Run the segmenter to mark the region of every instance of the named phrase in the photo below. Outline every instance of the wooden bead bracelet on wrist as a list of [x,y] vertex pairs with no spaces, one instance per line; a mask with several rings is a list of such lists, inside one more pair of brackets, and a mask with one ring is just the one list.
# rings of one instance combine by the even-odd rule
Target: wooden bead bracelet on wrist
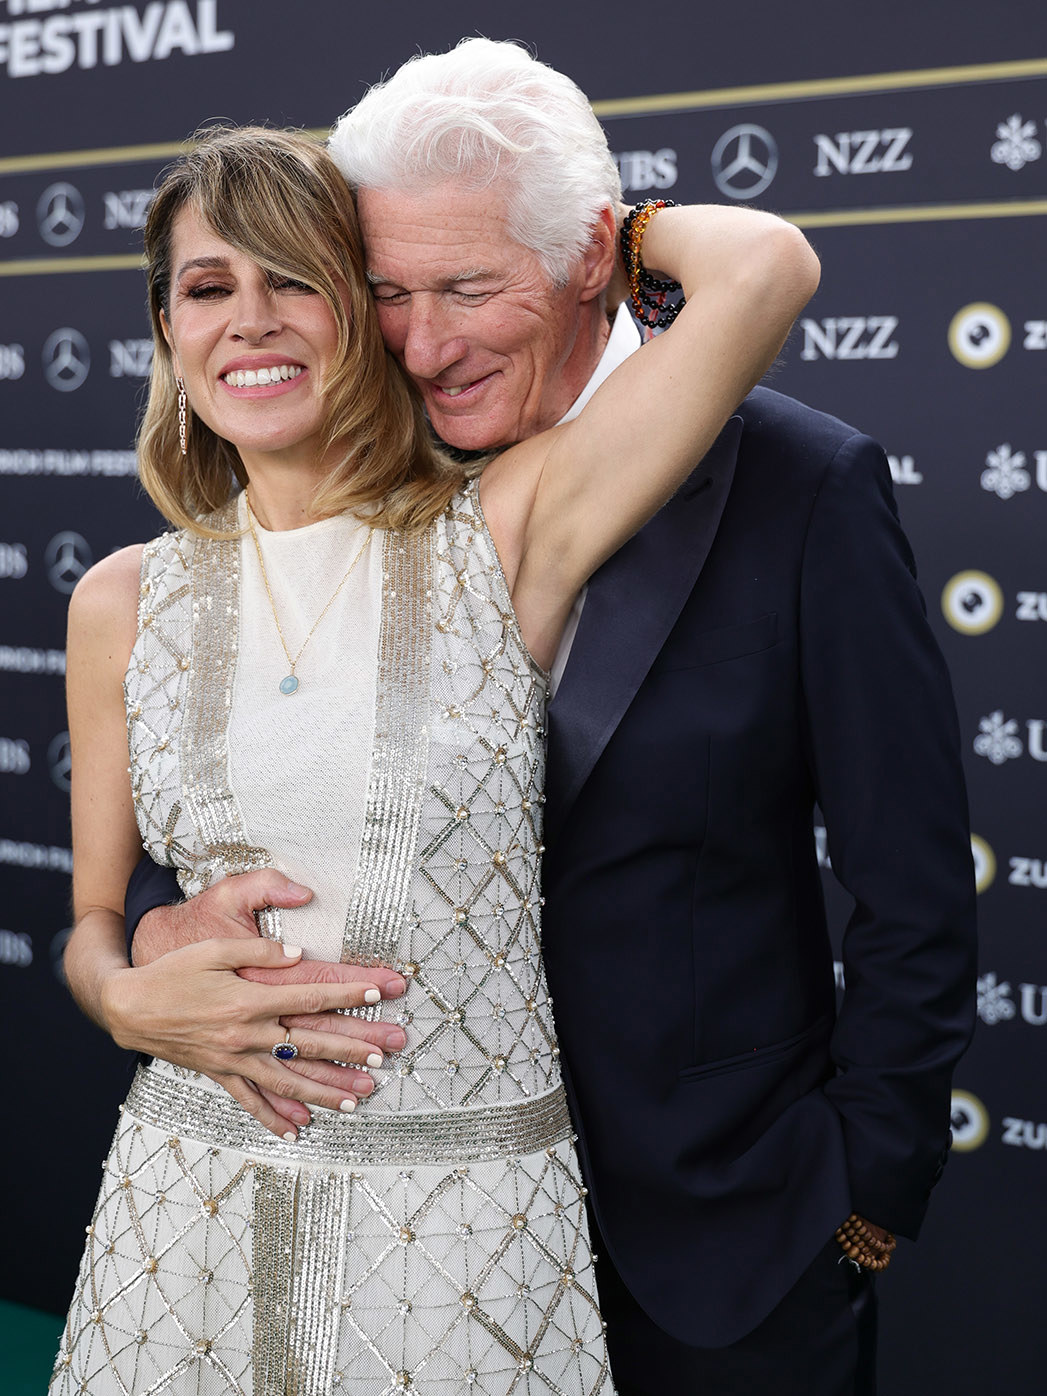
[[886,1269],[897,1244],[894,1234],[886,1233],[884,1240],[877,1237],[862,1218],[853,1212],[835,1233],[835,1238],[849,1258],[863,1268],[876,1272]]

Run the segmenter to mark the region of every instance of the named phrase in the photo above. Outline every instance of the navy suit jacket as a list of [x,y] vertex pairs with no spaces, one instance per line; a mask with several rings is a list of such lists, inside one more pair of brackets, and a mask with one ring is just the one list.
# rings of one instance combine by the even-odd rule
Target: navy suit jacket
[[[605,1243],[626,1285],[655,1322],[684,1342],[720,1347],[750,1331],[780,1299],[851,1210],[913,1238],[947,1150],[951,1073],[974,1028],[974,882],[956,722],[948,674],[927,622],[881,448],[843,423],[766,389],[755,389],[678,495],[593,578],[565,677],[550,708],[543,947],[584,1169]],[[842,944],[847,988],[839,1012],[811,821],[815,801],[823,811],[834,872],[856,901]]]
[[[947,1148],[951,1073],[974,1025],[973,871],[949,677],[928,626],[881,449],[842,423],[764,388],[753,391],[676,497],[593,577],[568,667],[549,713],[544,946],[565,1071],[591,1201],[614,1263],[636,1299],[658,1324],[684,1342],[721,1347],[753,1329],[777,1303],[851,1210],[914,1237]],[[812,827],[814,801],[823,809],[834,872],[856,900],[843,945],[847,988],[839,1014]],[[168,884],[146,888],[145,863],[129,888],[128,921],[177,894]]]

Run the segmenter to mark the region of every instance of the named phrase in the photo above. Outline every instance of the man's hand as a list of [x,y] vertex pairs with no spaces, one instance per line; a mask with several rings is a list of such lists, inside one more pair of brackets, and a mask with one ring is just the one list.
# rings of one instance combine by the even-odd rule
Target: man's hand
[[267,907],[292,908],[304,905],[313,897],[309,889],[292,881],[274,869],[262,869],[223,879],[188,901],[170,906],[154,908],[141,918],[132,943],[132,962],[136,967],[146,965],[172,950],[206,939],[258,937],[255,913]]
[[[301,1052],[293,1067],[282,1068],[281,1090],[275,1091],[258,1078],[250,1094],[242,1087],[251,1084],[201,1065],[195,1066],[224,1086],[268,1128],[281,1136],[309,1123],[311,1116],[304,1103],[329,1104],[329,1099],[319,1099],[309,1085],[337,1091],[341,1098],[361,1099],[373,1091],[373,1079],[363,1070],[337,1065],[350,1059],[370,1068],[381,1064],[383,1053],[399,1051],[407,1042],[403,1029],[394,1024],[350,1018],[340,1014],[305,1010],[280,1013],[279,1027],[344,1038],[368,1048],[362,1055],[354,1056],[347,1041],[340,1044],[338,1054],[329,1060]],[[153,909],[142,918],[133,941],[134,966],[149,966],[168,953],[201,941],[219,939],[259,939],[255,913],[268,906],[294,908],[311,900],[311,891],[269,868],[223,879],[186,903]],[[264,962],[238,964],[236,975],[269,986],[355,986],[359,992],[376,989],[381,999],[399,998],[407,989],[402,976],[385,968],[271,957]],[[160,1039],[154,1036],[131,1002],[121,1023],[126,1038],[141,1037],[138,1049],[188,1066],[184,1057],[174,1057],[171,1052],[183,1049],[170,1036],[177,1027],[170,1016]]]

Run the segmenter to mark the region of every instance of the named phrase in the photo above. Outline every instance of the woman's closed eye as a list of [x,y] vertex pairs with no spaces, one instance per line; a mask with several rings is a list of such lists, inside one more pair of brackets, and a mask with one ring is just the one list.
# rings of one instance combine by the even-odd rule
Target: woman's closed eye
[[194,285],[183,290],[182,294],[189,299],[198,300],[206,300],[217,299],[230,293],[230,287],[226,285],[217,283],[206,283]]
[[300,280],[288,277],[273,274],[268,279],[272,289],[278,291],[289,291],[306,294],[317,294],[315,288]]

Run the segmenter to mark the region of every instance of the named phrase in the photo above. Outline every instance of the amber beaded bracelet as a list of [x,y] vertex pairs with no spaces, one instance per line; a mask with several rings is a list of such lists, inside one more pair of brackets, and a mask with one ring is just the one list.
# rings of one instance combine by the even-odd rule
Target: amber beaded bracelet
[[660,279],[651,275],[642,264],[641,253],[643,237],[650,219],[658,209],[676,206],[673,200],[647,200],[636,204],[623,221],[620,236],[622,259],[630,289],[630,298],[636,315],[640,322],[652,328],[665,328],[673,322],[685,302],[682,298],[666,304],[666,296],[672,294],[679,295],[681,291],[680,283],[670,279]]
[[836,1230],[835,1237],[848,1257],[863,1268],[876,1272],[886,1270],[897,1244],[895,1236],[889,1232],[883,1241],[873,1233],[865,1221],[853,1212],[844,1224]]

